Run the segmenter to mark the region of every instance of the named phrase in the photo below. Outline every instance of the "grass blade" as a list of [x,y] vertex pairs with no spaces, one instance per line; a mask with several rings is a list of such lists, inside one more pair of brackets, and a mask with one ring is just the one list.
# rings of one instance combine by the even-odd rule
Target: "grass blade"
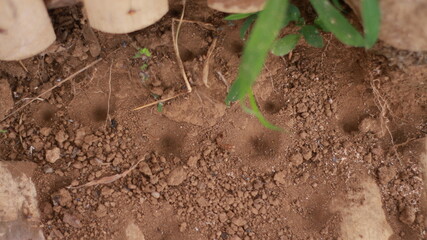
[[243,103],[241,103],[244,110],[245,111],[250,114],[256,116],[259,121],[262,125],[269,129],[279,131],[283,131],[283,129],[271,123],[263,116],[258,107],[252,90],[252,88],[248,94],[249,102],[251,108],[246,107]]
[[336,36],[338,40],[348,45],[357,47],[361,47],[365,46],[364,38],[362,36],[348,21],[328,0],[309,0],[316,11],[321,21],[325,26],[329,30]]
[[291,34],[287,35],[281,39],[277,40],[274,44],[272,51],[273,54],[279,56],[283,56],[287,54],[294,49],[298,42],[301,36],[300,34]]
[[226,104],[229,105],[231,101],[236,101],[244,98],[249,92],[253,84],[256,80],[262,69],[269,50],[278,34],[284,20],[284,16],[283,12],[286,12],[289,2],[288,0],[268,0],[264,10],[258,14],[259,16],[257,20],[246,44],[239,69],[237,80],[234,82],[226,99]]
[[232,14],[224,18],[224,20],[228,20],[230,21],[235,20],[239,20],[244,19],[252,15],[257,14],[255,13],[241,13],[237,14]]
[[361,11],[365,37],[365,48],[371,48],[375,43],[377,41],[380,29],[380,21],[381,15],[378,0],[362,0],[361,3]]
[[314,47],[321,48],[324,46],[323,39],[318,30],[315,26],[311,25],[306,25],[301,28],[300,32],[303,36],[308,44]]

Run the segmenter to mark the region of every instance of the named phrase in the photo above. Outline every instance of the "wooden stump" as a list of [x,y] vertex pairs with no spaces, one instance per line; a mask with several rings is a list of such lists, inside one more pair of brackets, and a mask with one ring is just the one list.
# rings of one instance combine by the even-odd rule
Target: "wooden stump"
[[45,6],[43,0],[0,0],[0,60],[18,60],[33,56],[41,52],[51,45],[55,41],[56,37],[49,17]]
[[100,0],[84,0],[84,3],[89,21],[91,26],[96,29],[104,32],[120,34],[123,33],[127,33],[142,29],[156,22],[166,14],[168,10],[168,0]]
[[267,0],[208,0],[208,6],[216,10],[229,13],[248,13],[257,12],[262,10],[266,1]]

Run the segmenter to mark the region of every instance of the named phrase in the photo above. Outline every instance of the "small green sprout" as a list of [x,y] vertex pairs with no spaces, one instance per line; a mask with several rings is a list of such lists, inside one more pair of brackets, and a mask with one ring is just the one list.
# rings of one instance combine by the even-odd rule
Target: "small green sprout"
[[158,112],[162,112],[163,111],[164,103],[163,102],[159,102],[157,105],[157,110]]
[[5,133],[3,134],[7,133],[7,130],[0,129],[0,133]]
[[148,48],[143,48],[139,49],[137,53],[132,57],[135,58],[139,58],[144,56],[148,57],[152,57],[150,56],[152,55]]
[[148,66],[148,64],[144,63],[144,64],[140,66],[140,69],[143,71],[147,70]]

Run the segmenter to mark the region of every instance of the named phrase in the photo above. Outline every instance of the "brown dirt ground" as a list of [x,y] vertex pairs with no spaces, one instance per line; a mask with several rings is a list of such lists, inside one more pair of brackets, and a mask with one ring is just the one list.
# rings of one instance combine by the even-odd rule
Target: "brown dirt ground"
[[[258,239],[345,239],[340,227],[345,215],[339,208],[358,200],[347,197],[362,190],[360,183],[374,179],[380,190],[382,207],[393,234],[390,239],[425,239],[426,220],[420,206],[423,189],[423,178],[418,157],[423,150],[416,144],[427,132],[427,69],[422,55],[395,50],[381,44],[371,51],[343,46],[329,34],[324,34],[326,47],[322,49],[311,48],[302,41],[292,54],[283,58],[270,56],[254,90],[260,107],[270,121],[285,128],[289,132],[273,132],[262,127],[255,118],[244,113],[238,103],[228,108],[223,104],[228,89],[219,76],[224,76],[228,85],[235,79],[244,42],[238,37],[240,22],[232,23],[221,20],[225,15],[207,8],[204,1],[189,1],[185,19],[213,24],[213,30],[194,23],[184,23],[179,41],[181,55],[194,92],[166,103],[161,114],[154,106],[136,112],[131,109],[154,101],[157,96],[164,98],[186,91],[173,49],[171,31],[171,19],[181,14],[180,0],[174,2],[168,15],[151,27],[126,35],[113,35],[89,31],[78,6],[54,10],[51,14],[58,38],[57,43],[44,54],[22,61],[27,71],[17,62],[0,62],[0,79],[8,79],[16,107],[100,57],[104,60],[1,123],[0,128],[9,131],[0,135],[0,159],[7,161],[31,161],[38,165],[33,179],[37,188],[44,232],[47,239],[142,239],[131,235],[141,231],[147,240]],[[68,188],[125,171],[142,159],[137,167],[126,176],[112,183],[80,188]],[[216,37],[218,41],[211,61],[208,88],[201,82],[202,71],[208,49]],[[154,55],[148,59],[133,59],[136,48],[148,47]],[[56,148],[60,151],[59,159],[52,158],[52,150]],[[139,66],[147,63],[149,68],[142,73]],[[312,10],[303,13],[311,17]]]

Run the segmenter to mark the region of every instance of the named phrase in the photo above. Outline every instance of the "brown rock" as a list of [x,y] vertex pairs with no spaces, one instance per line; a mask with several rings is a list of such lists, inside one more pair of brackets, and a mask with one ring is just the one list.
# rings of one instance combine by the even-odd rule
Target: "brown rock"
[[54,204],[54,205],[67,206],[71,204],[72,200],[71,194],[67,190],[63,188],[64,189],[61,189],[57,192],[52,195],[52,200]]
[[406,224],[410,225],[415,222],[416,216],[416,209],[412,206],[406,206],[400,214],[399,216],[399,220]]
[[383,166],[378,169],[378,174],[379,180],[381,184],[386,184],[396,176],[397,172],[396,168],[393,166],[388,166],[390,167]]
[[146,162],[141,162],[139,168],[141,172],[142,173],[147,176],[152,176],[152,172],[149,166]]
[[60,131],[55,135],[55,139],[58,143],[62,144],[64,142],[68,139],[68,135],[62,130]]
[[81,146],[83,142],[83,140],[86,135],[86,130],[85,128],[81,128],[77,130],[76,133],[75,137],[74,142],[77,146]]
[[184,168],[182,167],[178,167],[170,172],[167,178],[167,184],[171,186],[175,186],[179,185],[186,179],[187,175],[187,174]]
[[81,228],[82,226],[82,224],[80,220],[75,215],[68,213],[64,213],[63,220],[64,223],[66,223],[75,228]]
[[232,219],[232,223],[237,226],[241,227],[245,225],[247,222],[246,220],[240,217],[236,217]]
[[51,163],[55,163],[60,157],[60,149],[56,147],[54,148],[46,151],[46,161],[50,162]]
[[375,134],[379,137],[380,137],[384,136],[384,132],[381,126],[381,124],[379,120],[374,118],[368,117],[364,119],[363,119],[359,125],[358,127],[359,131],[363,133],[367,133],[370,132]]
[[286,173],[283,171],[279,171],[281,172],[277,172],[274,176],[274,178],[273,178],[276,183],[281,184],[286,184],[286,180],[285,179]]
[[292,164],[295,166],[298,166],[302,164],[303,162],[303,157],[301,153],[297,153],[293,155],[292,155],[290,159]]
[[190,156],[187,162],[187,165],[191,168],[196,168],[197,166],[197,164],[200,158],[200,156]]
[[49,136],[52,130],[53,129],[46,127],[44,127],[40,129],[40,134],[41,134],[46,137]]
[[97,207],[96,213],[95,211],[95,215],[99,218],[101,218],[107,215],[107,207],[106,209],[105,205],[101,204]]
[[3,119],[9,111],[13,108],[14,102],[13,100],[11,91],[10,86],[7,80],[5,79],[0,79],[0,119]]

